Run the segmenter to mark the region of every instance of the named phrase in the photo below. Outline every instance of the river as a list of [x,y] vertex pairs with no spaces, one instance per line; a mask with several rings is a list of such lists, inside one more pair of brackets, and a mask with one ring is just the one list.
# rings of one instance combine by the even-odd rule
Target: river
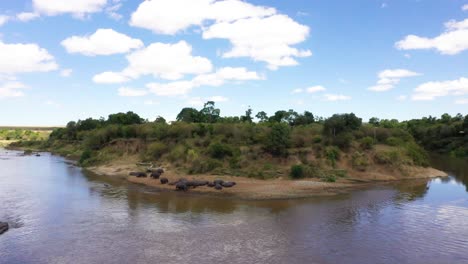
[[409,181],[373,186],[348,194],[331,197],[275,201],[245,201],[189,195],[172,192],[159,192],[146,187],[128,183],[124,180],[89,174],[72,165],[62,158],[45,153],[40,156],[18,156],[18,152],[0,150],[0,221],[7,221],[12,228],[0,237],[0,263],[267,263],[448,263],[468,263],[468,166],[466,162],[437,158],[436,166],[449,172],[451,178],[443,179]]

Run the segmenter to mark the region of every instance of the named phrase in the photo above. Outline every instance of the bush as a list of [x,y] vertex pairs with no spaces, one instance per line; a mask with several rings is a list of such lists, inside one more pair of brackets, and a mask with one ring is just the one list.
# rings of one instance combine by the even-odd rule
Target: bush
[[367,136],[363,138],[362,138],[360,142],[360,146],[364,149],[367,150],[372,149],[372,148],[374,144],[374,139],[371,137]]
[[304,165],[295,165],[291,166],[290,176],[294,179],[300,179],[305,177],[305,172]]
[[167,145],[162,143],[163,142],[152,142],[147,148],[147,149],[146,153],[148,158],[153,159],[159,159],[167,150]]
[[328,175],[324,177],[326,178],[323,178],[324,181],[329,182],[336,182],[337,179],[335,175],[331,174]]
[[385,144],[386,144],[390,146],[400,146],[404,144],[403,140],[400,139],[395,137],[390,137],[386,139]]
[[351,143],[353,140],[353,135],[350,133],[342,133],[332,138],[332,144],[339,147],[341,149],[346,149],[350,147]]
[[366,170],[368,165],[369,165],[369,162],[366,155],[362,153],[358,152],[354,152],[352,156],[352,167],[356,169],[361,171],[365,171]]
[[408,156],[412,161],[414,165],[427,167],[428,165],[429,167],[429,158],[427,152],[422,148],[414,143],[410,144],[405,145],[406,153]]
[[210,172],[217,168],[221,168],[223,164],[220,161],[212,159],[203,160],[199,158],[195,160],[193,160],[191,165],[189,169],[189,174],[198,174]]
[[327,147],[325,150],[325,156],[330,162],[333,167],[337,166],[336,165],[336,161],[340,160],[339,159],[339,155],[340,151],[338,148],[334,147]]
[[270,153],[275,156],[287,156],[288,152],[287,150],[289,146],[290,142],[290,128],[287,124],[281,123],[275,123],[271,128],[270,132],[266,139],[265,146],[266,151]]
[[229,145],[216,142],[211,144],[208,149],[208,152],[211,157],[217,159],[222,159],[227,156],[233,156],[234,152],[231,146],[229,146]]
[[402,160],[401,156],[402,156],[400,152],[395,150],[390,150],[392,151],[384,151],[376,153],[375,158],[376,162],[382,164],[398,165],[402,164]]
[[185,161],[186,155],[186,147],[182,145],[177,145],[171,150],[168,156],[168,159],[173,162],[180,161]]

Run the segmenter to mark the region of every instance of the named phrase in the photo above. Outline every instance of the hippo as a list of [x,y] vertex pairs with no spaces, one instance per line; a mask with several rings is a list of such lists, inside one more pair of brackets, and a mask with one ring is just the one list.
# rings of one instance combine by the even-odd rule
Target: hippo
[[163,168],[158,168],[153,172],[159,172],[157,173],[163,174],[165,172]]
[[214,184],[217,185],[222,185],[224,181],[219,179],[218,179],[214,181]]
[[9,228],[9,224],[4,222],[0,222],[0,235],[6,232],[6,230],[7,232]]
[[150,176],[151,178],[155,179],[159,179],[161,175],[160,173],[156,172],[152,172]]
[[147,177],[147,174],[144,172],[130,172],[129,174],[130,176],[141,177]]
[[169,182],[167,178],[160,178],[160,183],[163,184],[167,184]]
[[208,181],[188,181],[187,184],[188,187],[192,187],[194,188],[202,186],[206,186],[208,183]]
[[223,182],[221,185],[226,188],[229,188],[234,186],[237,184],[234,182]]
[[210,182],[206,185],[209,187],[215,187],[215,183],[214,182]]
[[186,182],[188,181],[184,178],[181,178],[179,179],[174,182],[169,183],[169,185],[175,185],[180,182]]
[[214,188],[217,190],[222,190],[223,189],[222,185],[218,184],[216,184]]
[[186,182],[180,181],[182,182],[178,182],[176,185],[176,190],[181,191],[188,191],[188,187]]

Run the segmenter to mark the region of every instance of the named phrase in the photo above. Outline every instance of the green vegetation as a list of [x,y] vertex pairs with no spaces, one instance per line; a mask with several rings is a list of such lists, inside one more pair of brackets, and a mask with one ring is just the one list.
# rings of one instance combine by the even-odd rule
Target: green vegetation
[[444,116],[440,119],[425,118],[403,122],[373,118],[366,124],[354,114],[338,114],[326,119],[314,116],[311,112],[298,113],[292,110],[275,112],[271,117],[263,110],[254,115],[250,107],[243,116],[222,117],[214,102],[207,102],[202,109],[184,108],[177,116],[176,121],[168,124],[164,118],[158,116],[154,121],[145,120],[132,112],[112,114],[107,118],[81,120],[69,122],[66,127],[55,129],[47,140],[39,141],[28,137],[17,143],[13,147],[48,150],[77,159],[82,166],[88,166],[106,163],[115,159],[124,159],[128,156],[137,157],[140,161],[170,164],[178,170],[193,174],[205,174],[245,176],[266,179],[281,177],[290,177],[294,179],[315,178],[331,182],[348,175],[347,171],[364,172],[375,166],[386,166],[390,168],[401,168],[405,166],[428,166],[428,155],[425,148],[458,156],[467,156],[468,115],[463,118],[460,114],[455,118]]

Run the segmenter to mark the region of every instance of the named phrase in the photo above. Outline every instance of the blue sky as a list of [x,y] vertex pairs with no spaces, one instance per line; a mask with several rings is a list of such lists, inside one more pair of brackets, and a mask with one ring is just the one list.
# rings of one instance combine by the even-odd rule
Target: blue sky
[[364,0],[360,1],[316,0],[270,1],[212,0],[68,0],[19,0],[0,1],[0,125],[64,125],[67,121],[102,116],[121,111],[133,111],[151,120],[160,115],[172,121],[182,107],[191,106],[199,108],[204,101],[215,100],[224,115],[241,115],[250,105],[255,112],[266,111],[269,115],[280,109],[307,110],[324,117],[337,113],[353,112],[366,120],[373,116],[403,120],[431,115],[468,113],[468,0]]

